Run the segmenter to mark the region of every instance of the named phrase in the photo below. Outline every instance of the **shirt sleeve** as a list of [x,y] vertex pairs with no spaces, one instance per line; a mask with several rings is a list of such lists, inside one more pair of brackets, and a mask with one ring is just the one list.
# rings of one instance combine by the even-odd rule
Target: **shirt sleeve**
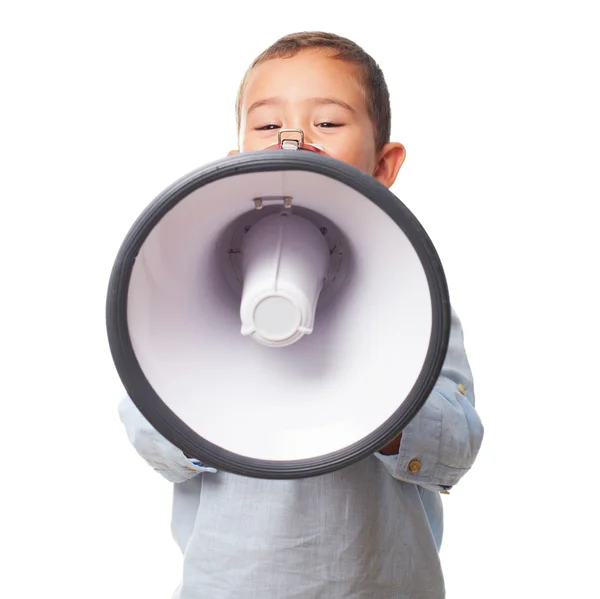
[[129,440],[140,456],[156,471],[172,483],[180,483],[190,479],[204,472],[217,472],[214,468],[207,467],[199,461],[186,457],[184,453],[153,428],[130,398],[126,396],[119,404],[118,410],[121,421],[125,428]]
[[482,443],[484,431],[482,423],[475,409],[475,398],[473,378],[465,350],[462,326],[456,313],[451,310],[451,327],[448,350],[441,372],[432,392],[420,410],[403,431],[398,455],[385,456],[379,453],[375,454],[396,479],[417,484],[431,491],[448,492],[473,465]]

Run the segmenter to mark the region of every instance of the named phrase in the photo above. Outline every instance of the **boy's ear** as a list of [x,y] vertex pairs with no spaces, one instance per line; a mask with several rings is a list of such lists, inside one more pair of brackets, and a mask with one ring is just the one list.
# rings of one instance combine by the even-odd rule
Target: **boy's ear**
[[227,156],[231,156],[239,153],[239,150],[235,149],[236,150],[232,150],[228,152]]
[[406,151],[403,145],[399,143],[388,143],[382,148],[378,154],[379,159],[373,175],[373,176],[389,189],[393,185],[397,177],[399,171],[406,157]]

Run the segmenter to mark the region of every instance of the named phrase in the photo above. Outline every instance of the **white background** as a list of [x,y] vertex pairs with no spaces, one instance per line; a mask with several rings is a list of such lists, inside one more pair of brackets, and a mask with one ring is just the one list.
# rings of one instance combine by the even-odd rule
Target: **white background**
[[477,403],[487,434],[475,467],[445,500],[446,530],[442,554],[449,599],[523,597],[593,597],[597,591],[598,483],[598,250],[596,218],[600,198],[599,23],[594,2],[372,2],[368,3],[286,2],[198,2],[5,2],[0,12],[1,85],[0,104],[2,389],[0,565],[0,597],[29,597],[160,599],[169,597],[179,578],[181,560],[169,533],[171,486],[142,462],[128,443],[115,410],[122,390],[108,351],[104,323],[105,287],[116,251],[133,220],[160,191],[186,172],[222,156],[236,145],[233,107],[236,88],[248,63],[278,36],[298,30],[327,29],[354,39],[377,59],[388,77],[394,112],[393,138],[407,147],[407,160],[393,190],[422,221],[443,259],[454,305],[463,321],[467,348],[476,379]]

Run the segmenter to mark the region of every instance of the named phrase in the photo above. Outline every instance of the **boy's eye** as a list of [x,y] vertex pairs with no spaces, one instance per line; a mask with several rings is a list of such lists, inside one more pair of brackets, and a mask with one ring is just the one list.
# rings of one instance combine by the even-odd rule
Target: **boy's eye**
[[257,127],[256,130],[271,130],[275,129],[280,128],[280,126],[275,124],[269,124],[259,127]]
[[[262,131],[274,130],[281,128],[281,126],[273,123],[269,123],[262,126],[256,127],[255,130]],[[317,124],[316,126],[322,128],[329,128],[342,127],[342,124],[335,123],[328,121],[322,122]]]

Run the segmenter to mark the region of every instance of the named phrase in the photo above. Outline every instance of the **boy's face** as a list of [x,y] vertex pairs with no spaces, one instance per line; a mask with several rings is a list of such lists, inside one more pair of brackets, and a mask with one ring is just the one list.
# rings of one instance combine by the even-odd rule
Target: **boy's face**
[[347,62],[330,58],[327,50],[309,49],[300,52],[292,58],[276,58],[268,60],[254,68],[248,77],[241,103],[241,122],[239,136],[239,149],[243,152],[263,149],[278,142],[278,131],[283,128],[300,129],[304,132],[305,142],[322,146],[327,155],[352,165],[377,178],[389,188],[393,183],[404,158],[404,148],[399,144],[388,144],[380,151],[376,151],[374,126],[369,116],[364,89],[361,83],[357,66]]

